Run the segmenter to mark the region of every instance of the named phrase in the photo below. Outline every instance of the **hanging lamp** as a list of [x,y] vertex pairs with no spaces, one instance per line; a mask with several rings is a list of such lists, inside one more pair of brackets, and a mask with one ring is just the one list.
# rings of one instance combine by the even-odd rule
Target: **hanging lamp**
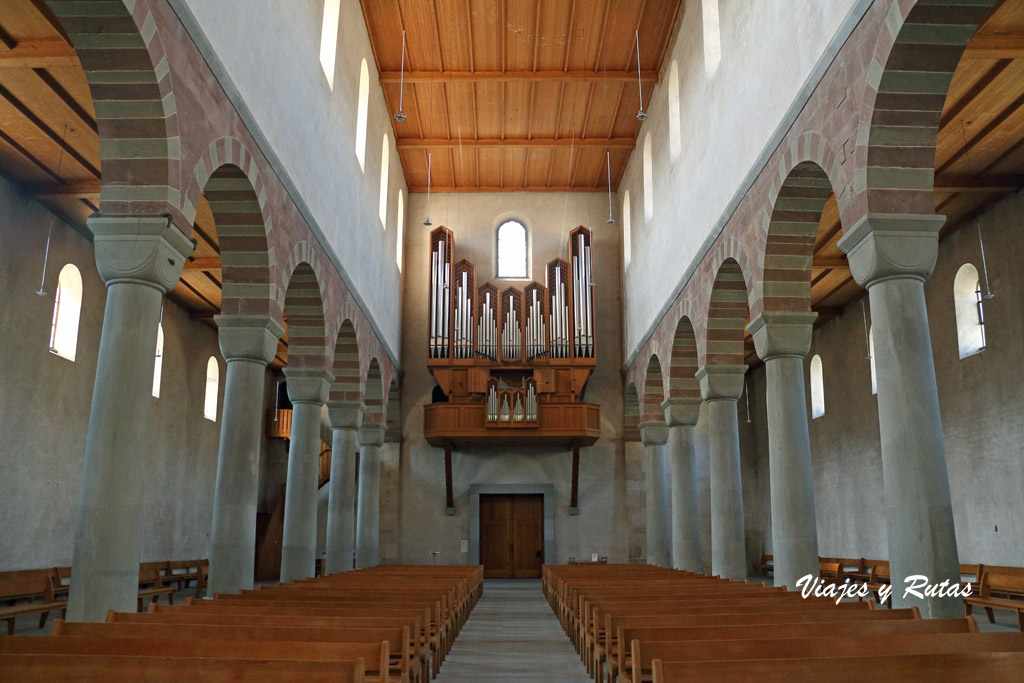
[[395,121],[399,122],[403,122],[406,120],[407,116],[403,109],[404,89],[404,65],[405,61],[406,33],[403,28],[402,35],[402,59],[401,66],[400,89],[400,100],[398,110],[394,116]]

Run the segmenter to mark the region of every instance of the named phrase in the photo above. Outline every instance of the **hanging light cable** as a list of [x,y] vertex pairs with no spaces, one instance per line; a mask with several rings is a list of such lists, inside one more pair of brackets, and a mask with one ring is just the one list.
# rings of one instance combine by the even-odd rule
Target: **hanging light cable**
[[639,111],[635,118],[640,121],[647,121],[648,116],[643,109],[642,84],[641,73],[640,55],[639,36],[638,28],[635,30],[636,39],[638,79]]
[[429,215],[430,211],[431,174],[431,169],[432,153],[428,152],[428,176],[427,199],[427,215],[423,225],[428,227],[432,225]]
[[612,212],[612,196],[611,189],[610,166],[610,151],[606,151],[606,166],[607,170],[608,192],[609,216],[606,224],[615,224]]
[[985,279],[986,293],[983,299],[992,299],[995,295],[991,290],[983,240],[980,222],[978,220],[977,225],[980,251],[983,267],[983,271]]
[[[46,296],[45,285],[46,274],[54,220],[54,214],[50,211],[50,216],[48,234],[44,254],[44,260],[41,278],[40,289],[35,293],[40,296]],[[67,125],[65,126],[63,138],[65,144],[62,146],[58,162],[57,177],[58,182],[62,183],[61,178],[61,174],[67,138],[69,132],[74,134],[75,130]]]
[[866,303],[862,297],[862,312],[866,345],[867,353],[866,359],[871,360],[871,350],[869,326],[866,311]]
[[399,122],[402,122],[406,120],[407,116],[403,109],[404,87],[404,68],[405,60],[406,38],[406,33],[403,28],[402,35],[402,57],[400,83],[400,100],[398,110],[394,116],[394,119]]

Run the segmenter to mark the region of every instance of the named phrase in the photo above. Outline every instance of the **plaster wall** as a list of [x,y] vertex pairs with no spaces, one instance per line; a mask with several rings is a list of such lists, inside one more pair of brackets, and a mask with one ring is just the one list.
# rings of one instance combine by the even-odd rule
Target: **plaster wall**
[[[984,301],[988,348],[980,354],[959,360],[952,285],[957,271],[967,261],[983,272],[976,226],[965,227],[940,244],[938,263],[925,288],[960,562],[1021,566],[1024,562],[1024,371],[1023,304],[1019,294],[1024,288],[1024,272],[1018,267],[1024,256],[1019,227],[1024,216],[1024,193],[1018,193],[992,206],[977,219],[983,231],[993,298]],[[876,397],[871,394],[870,370],[864,326],[864,312],[860,300],[849,305],[844,312],[815,331],[811,351],[804,363],[808,388],[810,358],[816,353],[822,357],[826,414],[810,421],[810,429],[819,547],[821,556],[888,558],[886,512]],[[752,394],[764,401],[764,366],[750,372]],[[756,449],[766,463],[764,479],[767,484],[767,430],[759,425]],[[764,524],[764,547],[771,548],[770,524]]]
[[[401,324],[400,309],[395,303],[401,295],[401,273],[396,261],[398,192],[408,192],[359,2],[341,1],[333,90],[329,84],[319,60],[323,2],[280,2],[273,0],[247,0],[243,2],[210,2],[206,0],[169,0],[177,13],[190,12],[206,38],[271,146],[271,152],[279,158],[315,222],[327,240],[323,246],[334,252],[382,333],[382,343],[397,351]],[[370,83],[364,170],[355,156],[355,142],[360,62],[366,58]],[[378,214],[383,135],[389,137],[389,201],[386,230],[382,228]]]
[[[465,257],[476,262],[478,283],[493,280],[495,230],[502,219],[518,219],[529,229],[533,279],[544,282],[544,264],[564,252],[569,229],[581,223],[593,229],[597,307],[597,368],[587,384],[585,400],[601,404],[601,437],[595,445],[581,450],[578,515],[568,515],[571,486],[571,451],[558,449],[500,447],[456,449],[452,454],[455,515],[445,515],[444,450],[432,447],[423,440],[423,405],[430,402],[435,381],[426,369],[428,238],[430,228],[421,225],[427,213],[425,194],[410,196],[406,237],[406,289],[403,308],[402,444],[400,458],[400,562],[429,564],[431,551],[440,551],[437,563],[452,564],[468,561],[468,554],[461,552],[460,540],[469,541],[470,486],[491,484],[555,485],[555,557],[547,560],[565,562],[570,557],[608,556],[611,562],[626,562],[629,554],[625,450],[622,440],[623,406],[618,265],[621,257],[618,228],[606,224],[608,195],[601,193],[476,193],[432,195],[429,213],[434,226],[445,225],[455,232],[456,260]],[[510,284],[507,280],[495,281],[500,289]]]
[[[92,244],[37,203],[23,198],[8,181],[0,179],[0,289],[6,296],[0,311],[0,363],[5,370],[0,382],[0,517],[0,570],[70,565],[80,483],[106,291],[96,270]],[[161,396],[153,399],[149,439],[138,446],[137,456],[146,460],[144,481],[124,483],[143,486],[145,502],[139,524],[142,540],[142,561],[208,557],[225,373],[215,332],[166,299],[163,316],[165,338]],[[58,273],[67,262],[77,265],[83,278],[83,298],[76,359],[73,363],[47,351]],[[217,423],[202,418],[208,357],[218,357],[221,381]],[[43,296],[37,296],[50,220],[53,230]]]
[[[703,28],[701,2],[686,1],[648,107],[649,117],[641,128],[636,145],[618,187],[619,200],[614,211],[619,219],[624,193],[629,191],[631,207],[631,263],[625,271],[624,357],[629,357],[656,320],[731,201],[830,42],[854,7],[865,4],[856,0],[765,0],[755,3],[732,0],[719,0],[722,60],[712,78],[705,74]],[[677,158],[672,158],[669,141],[668,81],[673,60],[678,64],[682,150]],[[652,140],[655,212],[651,221],[644,221],[643,146],[648,133]]]

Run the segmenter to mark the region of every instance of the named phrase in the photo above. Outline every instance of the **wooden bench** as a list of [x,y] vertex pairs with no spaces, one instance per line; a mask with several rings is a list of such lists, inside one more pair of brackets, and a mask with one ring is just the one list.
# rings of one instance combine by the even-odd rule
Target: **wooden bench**
[[774,572],[773,554],[762,554],[760,560],[752,565],[754,570],[757,570],[761,572],[763,576],[767,576],[769,572]]
[[51,683],[58,680],[69,681],[128,681],[144,683],[180,683],[184,681],[201,681],[205,683],[225,683],[241,681],[273,681],[277,683],[361,683],[365,681],[363,660],[343,662],[315,662],[256,659],[251,660],[113,655],[101,655],[1,654],[0,659],[0,680],[28,683]]
[[170,561],[164,564],[164,580],[167,585],[175,584],[178,590],[183,590],[189,587],[190,582],[195,581],[195,597],[200,597],[207,584],[209,569],[209,560],[202,559],[200,560],[192,560]]
[[167,595],[169,603],[173,605],[173,595],[175,591],[175,587],[164,584],[164,576],[160,569],[152,567],[140,569],[139,580],[138,599],[138,609],[141,613],[143,609],[143,604],[146,598],[152,598],[151,602],[155,603],[158,599],[160,595]]
[[39,628],[43,627],[50,612],[60,610],[63,616],[66,612],[67,604],[66,600],[57,600],[54,596],[52,579],[47,575],[33,578],[11,579],[0,582],[0,600],[22,600],[28,597],[28,601],[0,607],[0,620],[6,621],[8,635],[14,635],[16,618],[23,615],[40,614]]
[[979,594],[963,597],[967,615],[971,615],[974,606],[984,607],[990,623],[994,623],[994,609],[1016,612],[1019,629],[1024,633],[1024,600],[1012,596],[1024,594],[1024,569],[1004,567],[986,567],[982,574]]

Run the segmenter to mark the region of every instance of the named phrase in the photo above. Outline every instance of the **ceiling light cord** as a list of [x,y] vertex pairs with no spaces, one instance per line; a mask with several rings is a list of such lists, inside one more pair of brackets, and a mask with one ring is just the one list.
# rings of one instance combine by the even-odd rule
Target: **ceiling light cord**
[[396,121],[401,122],[405,121],[407,117],[403,109],[404,95],[404,72],[406,41],[406,33],[403,28],[402,35],[402,56],[401,65],[400,88],[400,98],[399,107],[394,117]]
[[640,55],[639,34],[638,27],[635,32],[636,38],[636,43],[638,79],[639,110],[636,116],[637,120],[642,121],[647,120],[648,116],[643,109],[642,83],[641,72]]

